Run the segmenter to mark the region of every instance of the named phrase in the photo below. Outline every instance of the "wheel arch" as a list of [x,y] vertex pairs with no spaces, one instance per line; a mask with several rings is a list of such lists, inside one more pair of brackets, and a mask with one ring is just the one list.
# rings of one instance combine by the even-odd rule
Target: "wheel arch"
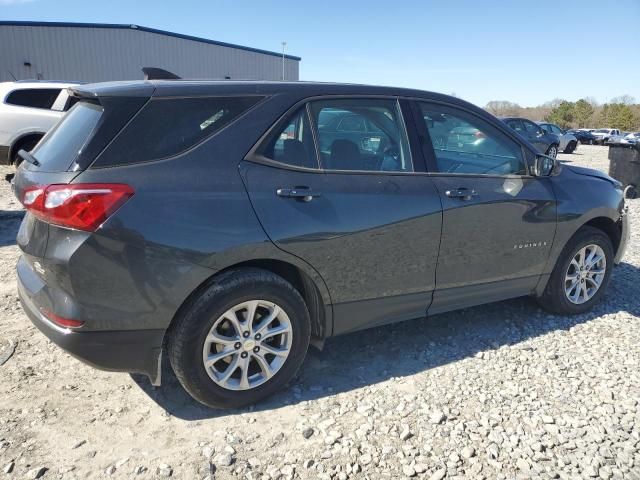
[[618,250],[621,240],[621,232],[619,224],[615,221],[608,217],[602,216],[593,218],[582,225],[578,230],[586,226],[590,226],[598,229],[602,231],[610,238],[615,252]]
[[191,306],[193,302],[223,274],[232,270],[242,268],[256,268],[268,271],[281,277],[291,284],[300,294],[308,307],[311,321],[312,345],[322,349],[324,339],[331,336],[333,330],[332,319],[332,309],[328,292],[321,278],[312,278],[312,275],[299,266],[281,259],[267,258],[260,258],[243,261],[229,265],[210,276],[199,285],[190,293],[177,310],[167,327],[163,344],[166,344],[170,330],[180,316]]
[[36,131],[31,132],[23,133],[13,140],[9,149],[8,158],[9,163],[13,163],[12,160],[15,153],[20,149],[21,145],[23,145],[27,142],[33,140],[40,140],[44,136],[46,132]]
[[545,272],[540,279],[534,293],[537,297],[543,293],[549,280],[551,273],[555,267],[556,263],[560,260],[560,255],[563,249],[580,230],[586,226],[592,227],[601,231],[607,235],[612,243],[614,254],[616,254],[620,245],[622,237],[622,233],[620,225],[618,221],[614,221],[611,217],[606,215],[602,211],[581,221],[574,230],[566,238],[561,245],[556,245],[556,251],[548,263]]

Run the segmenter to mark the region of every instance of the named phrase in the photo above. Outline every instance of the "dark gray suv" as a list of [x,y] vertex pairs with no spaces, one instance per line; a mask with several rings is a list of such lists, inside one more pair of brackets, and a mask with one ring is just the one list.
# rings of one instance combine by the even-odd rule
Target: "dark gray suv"
[[621,260],[629,234],[621,184],[600,172],[556,163],[487,112],[457,98],[415,90],[336,84],[241,82],[148,81],[84,85],[71,89],[78,102],[32,152],[25,152],[15,179],[15,192],[27,210],[17,238],[23,253],[17,266],[19,292],[23,307],[36,326],[53,341],[87,363],[103,369],[143,373],[159,385],[162,359],[167,357],[181,384],[198,401],[214,407],[235,407],[253,403],[283,387],[299,368],[310,344],[321,346],[326,338],[371,327],[519,296],[535,296],[546,309],[562,314],[584,313],[603,297],[614,264]]

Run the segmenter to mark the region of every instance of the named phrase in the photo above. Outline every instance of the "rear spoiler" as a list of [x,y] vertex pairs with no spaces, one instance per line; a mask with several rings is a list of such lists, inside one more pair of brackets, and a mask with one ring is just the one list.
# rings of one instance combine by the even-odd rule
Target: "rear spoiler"
[[150,80],[177,80],[182,78],[170,72],[159,68],[151,67],[145,67],[141,69],[144,74],[144,81],[139,80],[106,82],[78,85],[68,87],[69,94],[80,99],[97,102],[100,97],[151,97],[155,89],[154,85],[144,82]]
[[155,85],[141,80],[135,81],[127,81],[109,82],[72,86],[67,89],[70,95],[83,100],[87,100],[102,103],[101,99],[105,97],[144,97],[148,98],[152,96],[155,89]]

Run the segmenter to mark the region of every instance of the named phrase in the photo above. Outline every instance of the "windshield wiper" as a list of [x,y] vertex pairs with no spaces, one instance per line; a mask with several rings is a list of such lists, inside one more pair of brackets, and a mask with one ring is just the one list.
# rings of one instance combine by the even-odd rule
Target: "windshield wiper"
[[30,163],[37,167],[40,166],[40,162],[32,155],[28,152],[22,149],[18,151],[18,156],[29,163]]

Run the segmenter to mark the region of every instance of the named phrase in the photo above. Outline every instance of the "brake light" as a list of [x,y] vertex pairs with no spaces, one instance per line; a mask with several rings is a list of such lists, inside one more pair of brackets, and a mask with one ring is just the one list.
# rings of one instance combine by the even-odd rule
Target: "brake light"
[[124,184],[90,184],[57,184],[45,186],[33,186],[26,189],[23,195],[22,203],[29,212],[46,222],[65,227],[88,231],[94,231],[103,223],[134,194],[134,190],[129,186]]
[[78,328],[84,325],[84,322],[82,321],[61,317],[48,311],[44,309],[41,309],[41,313],[51,321],[57,325],[64,328]]

